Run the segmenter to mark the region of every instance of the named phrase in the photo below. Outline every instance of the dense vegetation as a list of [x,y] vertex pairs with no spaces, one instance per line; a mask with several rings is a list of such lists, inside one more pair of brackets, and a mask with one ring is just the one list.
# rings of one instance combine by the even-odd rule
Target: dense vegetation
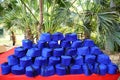
[[0,23],[4,23],[4,27],[7,29],[15,32],[16,29],[19,29],[23,31],[25,35],[25,37],[33,40],[34,39],[38,39],[38,35],[42,32],[48,32],[53,33],[57,31],[65,33],[71,32],[75,32],[79,34],[81,34],[85,36],[85,38],[92,38],[101,48],[112,51],[119,51],[120,41],[120,11],[119,7],[120,5],[120,1],[118,0],[0,0]]

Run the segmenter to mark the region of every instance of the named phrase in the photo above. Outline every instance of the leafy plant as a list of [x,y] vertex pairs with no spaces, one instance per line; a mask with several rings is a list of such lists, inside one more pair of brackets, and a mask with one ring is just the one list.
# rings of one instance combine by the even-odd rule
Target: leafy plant
[[[84,34],[85,38],[93,38],[97,45],[98,44],[101,48],[112,51],[117,50],[120,45],[120,29],[119,24],[120,19],[119,14],[120,13],[119,9],[119,5],[120,1],[118,0],[23,0],[2,0],[4,1],[0,2],[0,22],[5,24],[8,30],[9,29],[21,29],[26,34],[27,32],[28,37],[37,38],[38,34],[38,32],[48,32],[53,33],[57,31],[63,32],[64,33],[71,32],[75,32],[81,34],[81,33]],[[43,12],[43,21],[40,17],[42,14]],[[41,13],[40,8],[44,9],[42,11]],[[41,5],[40,7],[39,3],[43,3]],[[41,19],[41,23],[40,21]]]

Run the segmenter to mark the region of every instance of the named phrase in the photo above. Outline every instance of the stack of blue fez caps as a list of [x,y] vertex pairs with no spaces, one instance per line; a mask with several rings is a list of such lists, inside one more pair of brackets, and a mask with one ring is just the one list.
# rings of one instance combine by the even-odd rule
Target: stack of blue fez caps
[[55,74],[59,75],[74,74],[84,74],[88,76],[94,73],[95,74],[103,75],[108,74],[116,74],[118,70],[118,68],[116,64],[112,63],[108,55],[103,53],[95,44],[93,40],[89,39],[79,40],[76,33],[68,33],[64,35],[62,33],[58,32],[57,32],[53,34],[47,33],[42,33],[37,43],[36,44],[31,41],[26,39],[22,41],[22,46],[15,48],[14,53],[13,55],[8,56],[8,62],[1,64],[2,74],[7,74],[12,73],[16,75],[20,75],[24,74],[29,77],[33,77],[38,75],[45,76],[50,76]]

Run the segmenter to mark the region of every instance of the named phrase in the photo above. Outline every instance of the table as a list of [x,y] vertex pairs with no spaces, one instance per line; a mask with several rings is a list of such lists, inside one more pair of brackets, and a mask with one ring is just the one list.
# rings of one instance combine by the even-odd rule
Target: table
[[[7,75],[2,75],[1,72],[1,67],[0,69],[0,80],[23,80],[21,79],[26,80],[118,80],[118,77],[120,77],[120,73],[115,74],[113,75],[107,74],[104,76],[99,75],[95,74],[90,75],[92,76],[87,76],[83,74],[77,75],[69,75],[61,76],[55,75],[48,77],[44,77],[40,76],[32,77],[33,78],[28,77],[25,75],[15,75],[11,73]],[[14,53],[14,49],[15,48],[11,49],[8,51],[2,54],[0,54],[0,64],[6,61],[7,61],[7,57],[12,54]]]

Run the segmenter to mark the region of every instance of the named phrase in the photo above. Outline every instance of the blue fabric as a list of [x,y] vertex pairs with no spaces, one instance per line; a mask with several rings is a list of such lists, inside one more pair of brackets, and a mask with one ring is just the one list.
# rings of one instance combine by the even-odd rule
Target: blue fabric
[[99,74],[101,75],[105,75],[106,74],[108,70],[106,65],[104,64],[100,64],[99,66],[100,70]]
[[108,65],[108,73],[111,74],[116,74],[118,70],[118,68],[116,64],[112,63],[111,63],[109,64]]
[[64,49],[62,48],[55,48],[53,51],[53,56],[59,57],[60,56],[64,54]]
[[25,39],[23,40],[22,41],[22,45],[24,49],[28,49],[32,48],[33,44],[33,42],[31,40]]
[[16,47],[14,51],[14,55],[18,57],[18,58],[22,57],[26,55],[27,50],[26,50],[22,47]]
[[47,62],[47,58],[40,56],[41,57],[36,57],[34,63],[34,64],[38,66],[47,65],[48,61]]
[[36,44],[34,43],[32,47],[34,48],[38,48],[38,44]]
[[93,72],[94,74],[94,64],[86,63],[87,64],[89,69],[92,75]]
[[50,76],[55,74],[55,71],[54,66],[42,66],[41,69],[41,75],[44,76]]
[[78,48],[82,46],[82,41],[78,40],[77,40],[73,42],[71,46],[73,48]]
[[82,68],[80,65],[73,65],[71,66],[70,67],[70,74],[82,74],[83,73]]
[[59,75],[66,75],[67,74],[66,67],[60,64],[58,64],[55,66],[56,70],[56,74]]
[[51,41],[48,43],[50,48],[55,48],[59,47],[58,42],[54,41]]
[[47,43],[45,41],[39,40],[38,39],[38,43],[36,44],[38,44],[38,48],[41,49],[46,47]]
[[104,64],[109,64],[111,61],[108,55],[104,54],[100,54],[99,56],[98,54],[97,61],[98,62]]
[[54,41],[63,40],[64,38],[63,34],[59,32],[55,32],[57,33],[52,34],[52,40]]
[[40,36],[40,40],[48,42],[49,41],[51,41],[51,34],[49,33],[42,33]]
[[48,48],[43,48],[42,51],[42,56],[44,57],[48,57],[52,56],[52,49]]
[[96,45],[95,44],[93,40],[89,39],[85,39],[83,45],[84,46],[88,47],[92,47]]
[[60,57],[53,57],[55,56],[49,58],[49,65],[55,65],[60,63]]
[[41,55],[41,53],[40,49],[36,48],[32,48],[28,50],[26,54],[28,56],[32,57],[36,57]]
[[67,41],[71,41],[71,36],[70,38],[71,33],[67,33],[66,35],[65,33],[65,40]]
[[99,63],[95,63],[94,66],[94,72],[95,74],[99,74],[100,72]]
[[50,33],[42,33],[40,38],[37,43],[38,44],[34,44],[31,40],[26,39],[22,41],[22,46],[20,47],[15,48],[14,53],[14,55],[8,56],[8,63],[4,63],[1,65],[2,73],[3,74],[7,74],[11,72],[18,75],[26,73],[26,76],[31,77],[37,76],[39,74],[43,76],[50,76],[55,74],[55,72],[56,70],[56,74],[60,75],[71,74],[79,74],[83,73],[86,75],[90,75],[93,73],[97,74],[104,75],[107,73],[112,74],[116,74],[118,68],[115,64],[111,63],[111,61],[108,55],[104,54],[100,49],[100,48],[95,45],[94,41],[90,39],[86,39],[83,41],[78,39],[77,34],[75,33],[69,33],[64,36],[62,33],[58,32],[51,35]]
[[97,47],[91,47],[91,54],[97,55],[102,54],[102,51]]
[[69,41],[73,41],[77,40],[77,34],[75,33],[69,33],[65,34],[65,40]]
[[84,74],[87,76],[91,75],[93,71],[93,66],[90,64],[85,64],[82,66]]
[[61,64],[66,65],[64,66],[69,66],[71,62],[71,57],[69,56],[61,56]]
[[21,75],[25,73],[25,71],[24,67],[23,67],[19,65],[14,65],[13,67],[12,65],[11,72],[16,75]]
[[69,48],[66,52],[65,54],[69,56],[76,56],[77,55],[76,51],[77,52],[75,48]]
[[96,56],[94,55],[89,55],[85,56],[85,63],[87,63],[94,64],[96,61]]
[[26,56],[21,58],[20,59],[20,66],[25,67],[32,65],[32,61],[31,57]]
[[80,55],[86,55],[90,54],[90,50],[89,47],[81,47],[77,49],[77,54]]
[[3,75],[8,74],[12,71],[11,70],[10,64],[9,66],[7,62],[6,62],[2,64],[1,65],[1,72]]
[[25,71],[26,70],[25,74],[27,75],[25,76],[32,77],[39,75],[41,71],[40,72],[40,67],[38,66],[33,65],[26,67]]
[[19,63],[19,61],[17,57],[13,55],[9,55],[11,56],[8,56],[8,64],[12,66],[13,65],[15,65]]
[[66,48],[70,48],[71,46],[71,45],[70,41],[62,40],[60,44],[61,47]]
[[74,58],[74,63],[77,65],[83,65],[84,61],[84,60],[83,56],[78,56]]

